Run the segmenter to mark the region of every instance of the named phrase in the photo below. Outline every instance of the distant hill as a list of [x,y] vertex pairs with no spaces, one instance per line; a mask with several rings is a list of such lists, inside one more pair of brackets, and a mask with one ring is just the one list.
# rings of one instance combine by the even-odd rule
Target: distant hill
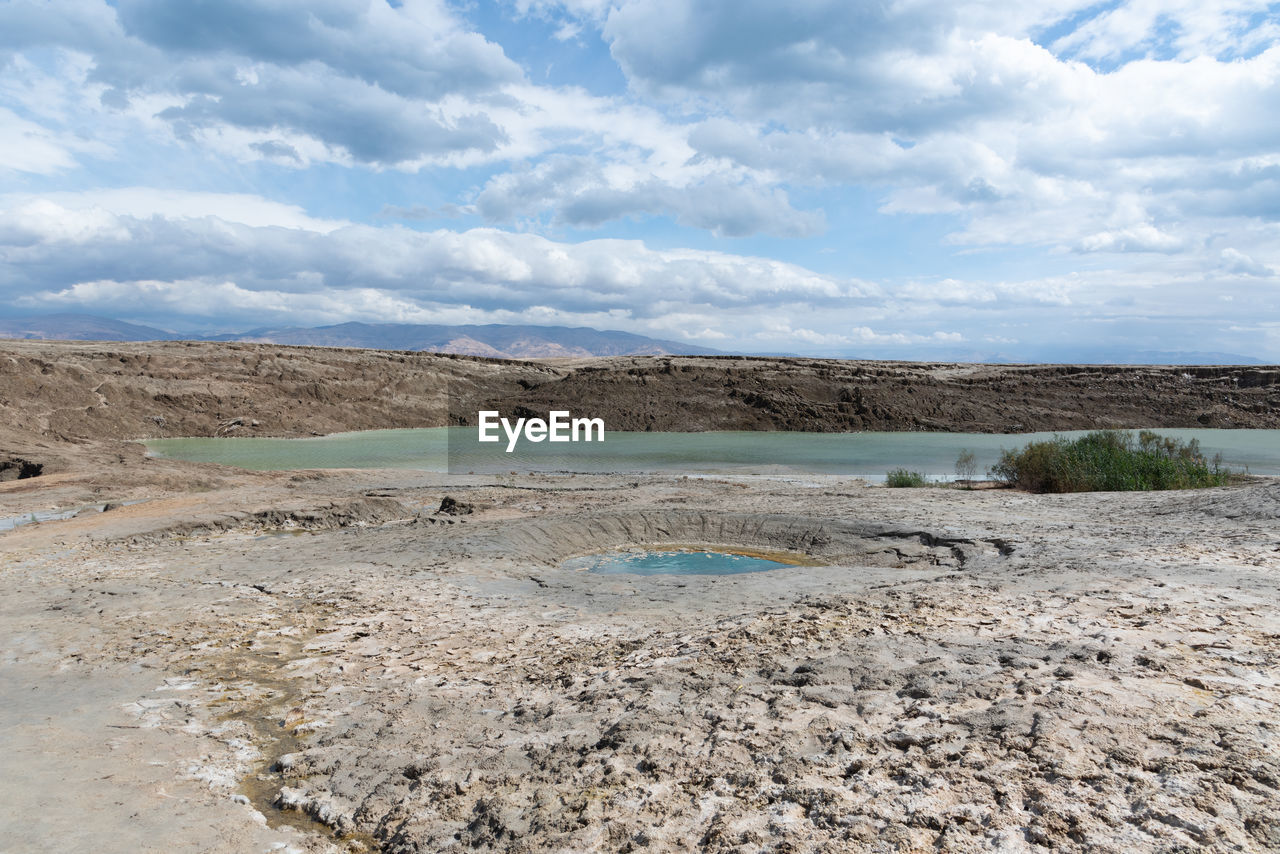
[[0,338],[51,340],[149,341],[154,340],[174,340],[182,336],[156,328],[90,315],[66,313],[26,317],[0,317]]
[[[143,341],[181,340],[234,341],[293,345],[424,351],[512,359],[654,355],[727,355],[724,351],[630,333],[582,327],[518,325],[460,325],[351,322],[314,328],[300,327],[259,328],[245,332],[222,334],[179,333],[93,315],[62,313],[27,317],[0,317],[0,338],[63,340]],[[930,361],[968,363],[1164,365],[1257,365],[1265,362],[1242,354],[1202,351],[1137,351],[1083,346],[1078,349],[1046,349],[1027,354],[957,350],[930,351]],[[909,355],[887,357],[883,354],[849,352],[834,354],[841,359],[905,359]],[[755,353],[750,355],[795,358],[797,353]]]
[[672,354],[687,355],[716,355],[716,350],[618,331],[603,331],[585,327],[513,325],[434,325],[349,322],[332,326],[309,328],[256,329],[241,335],[221,336],[216,339],[281,344],[427,351],[502,358],[535,358]]
[[0,338],[121,341],[186,340],[236,341],[296,345],[427,351],[499,358],[533,358],[645,355],[715,355],[721,351],[618,331],[604,331],[586,327],[514,325],[437,325],[352,322],[317,328],[292,327],[255,329],[248,332],[217,335],[181,334],[91,315],[57,314],[22,318],[0,318]]

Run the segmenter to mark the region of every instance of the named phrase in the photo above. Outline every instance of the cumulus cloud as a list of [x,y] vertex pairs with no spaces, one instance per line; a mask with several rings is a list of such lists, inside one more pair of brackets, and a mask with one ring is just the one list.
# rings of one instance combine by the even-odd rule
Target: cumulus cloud
[[1090,234],[1079,242],[1079,251],[1088,252],[1112,251],[1127,252],[1149,252],[1172,253],[1184,248],[1184,241],[1177,237],[1163,232],[1151,225],[1141,225],[1117,231],[1107,231]]
[[[497,45],[463,26],[445,4],[436,0],[415,0],[395,5],[364,0],[191,0],[177,5],[166,0],[117,0],[116,6],[124,32],[159,51],[188,60],[197,57],[231,57],[263,67],[304,67],[312,62],[395,94],[437,101],[450,94],[485,93],[502,83],[521,80],[522,72]],[[180,71],[193,76],[203,70],[198,66]],[[100,73],[111,76],[115,70],[108,64]]]
[[[785,190],[742,169],[715,171],[692,163],[686,129],[654,110],[621,98],[591,96],[578,89],[534,86],[500,47],[467,27],[454,10],[435,0],[415,0],[394,6],[379,0],[237,0],[231,3],[194,2],[177,6],[161,0],[74,0],[74,8],[59,9],[36,0],[16,0],[0,7],[0,46],[14,51],[33,79],[7,92],[34,112],[53,90],[65,101],[78,91],[98,133],[122,116],[188,147],[248,161],[261,159],[287,168],[306,168],[317,162],[412,171],[521,164],[494,177],[484,198],[487,217],[508,223],[515,210],[580,227],[595,227],[625,216],[670,217],[682,225],[731,237],[761,232],[800,237],[821,231],[822,213],[792,209]],[[0,151],[25,145],[25,155],[10,159],[16,168],[48,172],[73,165],[65,120],[60,134],[16,115],[0,139]],[[496,198],[528,184],[527,165],[546,173],[554,159],[575,156],[610,176],[572,194],[530,191],[528,198]],[[53,68],[41,82],[30,55]]]
[[[1048,52],[1025,37],[1030,24],[1051,22],[1085,3],[1044,3],[1033,20],[1003,4],[928,2],[861,4],[828,0],[792,5],[783,15],[772,3],[687,0],[629,0],[612,9],[602,29],[614,56],[635,84],[660,97],[709,98],[732,107],[738,115],[776,118],[794,127],[819,123],[851,129],[909,131],[933,128],[1058,98],[1069,77]],[[1003,6],[1008,14],[998,23],[991,14],[993,6]]]
[[796,211],[789,203],[784,191],[722,173],[677,182],[656,178],[643,168],[620,169],[616,163],[608,168],[590,157],[550,157],[531,168],[502,174],[491,180],[474,200],[478,211],[491,220],[506,222],[552,210],[554,223],[580,227],[595,227],[623,217],[670,215],[680,224],[705,229],[722,236],[739,237],[763,232],[788,237],[815,235],[823,229],[821,213]]
[[[26,306],[80,304],[91,307],[135,307],[150,294],[168,295],[165,311],[179,311],[178,295],[187,292],[186,314],[271,311],[278,294],[293,294],[292,305],[306,311],[313,296],[336,305],[345,292],[355,296],[350,309],[367,313],[370,293],[382,294],[395,302],[376,305],[386,320],[387,306],[450,307],[515,314],[549,307],[565,314],[622,315],[634,322],[659,321],[675,312],[695,309],[703,315],[782,304],[844,306],[874,299],[879,290],[869,283],[835,278],[769,259],[698,250],[651,251],[638,241],[598,240],[566,245],[535,235],[489,229],[423,232],[397,227],[377,227],[312,220],[284,206],[232,197],[224,199],[158,197],[150,214],[131,196],[88,195],[82,199],[10,197],[0,217],[0,278],[6,299]],[[228,218],[191,211],[196,206],[223,211]],[[231,298],[240,292],[259,296]]]
[[[956,243],[1046,245],[1092,252],[1200,252],[1206,240],[1177,235],[1202,216],[1277,218],[1274,171],[1280,154],[1280,128],[1268,118],[1280,110],[1280,51],[1276,21],[1267,3],[1241,0],[1220,4],[1124,2],[1101,9],[1083,1],[1040,4],[893,2],[882,4],[806,3],[781,15],[772,4],[654,0],[620,0],[599,27],[636,89],[673,103],[699,105],[716,115],[692,127],[689,139],[701,157],[747,168],[780,183],[811,186],[870,185],[885,188],[885,213],[948,214],[967,222],[953,234]],[[1201,258],[1207,269],[1216,260],[1212,251]],[[1042,42],[1042,33],[1066,33]]]
[[[737,349],[869,356],[994,355],[986,338],[999,340],[997,355],[1105,343],[1123,322],[1126,339],[1142,349],[1165,350],[1194,327],[1198,347],[1233,352],[1267,347],[1270,333],[1248,319],[1280,312],[1276,290],[1258,291],[1256,275],[1271,274],[1239,249],[1221,253],[1222,271],[1210,279],[1199,273],[1111,268],[1069,275],[993,282],[949,279],[893,285],[827,275],[769,258],[690,249],[652,249],[635,240],[601,239],[572,244],[490,228],[424,231],[312,219],[290,207],[244,197],[158,196],[149,210],[145,190],[115,196],[9,197],[0,202],[0,298],[20,310],[81,310],[198,329],[337,322],[347,320],[466,323],[518,322],[592,326],[706,341]],[[204,215],[198,208],[218,209],[224,216]]]
[[1222,269],[1227,272],[1246,276],[1264,278],[1274,278],[1278,275],[1275,270],[1244,253],[1239,251],[1232,247],[1227,247],[1221,251]]
[[57,136],[41,125],[24,119],[7,109],[0,107],[0,175],[4,170],[33,173],[53,173],[70,168],[76,161],[74,154]]
[[[1240,305],[1267,311],[1280,262],[1280,41],[1273,5],[1258,0],[1007,3],[1002,0],[891,0],[875,4],[814,0],[784,8],[758,0],[507,0],[506,14],[537,17],[571,70],[576,50],[619,65],[627,88],[534,84],[532,73],[468,20],[473,10],[439,0],[117,0],[9,0],[0,6],[0,173],[11,193],[0,201],[0,289],[25,306],[133,307],[229,318],[300,310],[309,319],[483,318],[607,325],[666,335],[719,334],[780,349],[931,347],[1034,341],[1073,329],[1100,338],[1119,319],[1166,330],[1175,300],[1216,297],[1197,334],[1231,351],[1229,335],[1255,335]],[[862,261],[924,246],[894,231],[938,233],[923,259],[895,259],[901,274],[874,285],[857,278]],[[343,209],[327,190],[361,186],[350,193],[371,224],[315,214]],[[440,216],[455,228],[424,232],[385,223]],[[571,227],[606,238],[573,244],[546,239]],[[676,246],[724,247],[719,238],[735,238],[734,254]],[[1257,339],[1274,348],[1274,329]]]
[[76,212],[93,211],[97,215],[143,219],[159,218],[176,220],[208,217],[255,227],[273,226],[327,233],[343,225],[344,221],[314,217],[297,205],[276,202],[253,194],[159,189],[147,187],[127,187],[112,189],[56,192],[38,194],[13,194],[0,196],[0,207],[6,210],[21,209],[32,203],[55,206],[60,215],[74,216]]
[[396,165],[468,150],[492,151],[505,139],[502,131],[484,115],[480,100],[500,95],[501,85],[521,81],[523,72],[494,44],[463,26],[446,6],[432,0],[412,0],[398,6],[362,0],[168,3],[161,0],[122,0],[113,7],[101,0],[80,0],[57,6],[35,0],[14,0],[0,7],[0,45],[16,51],[59,48],[91,57],[82,83],[99,88],[103,104],[119,109],[157,96],[171,100],[158,114],[182,137],[229,127],[265,135],[251,144],[268,157],[293,147],[270,136],[300,134],[363,163]]
[[[904,0],[872,5],[820,0],[779,11],[774,3],[681,0],[517,0],[512,13],[563,19],[599,33],[639,94],[676,110],[531,84],[515,62],[439,0],[392,4],[362,0],[237,0],[233,3],[79,0],[64,10],[33,0],[14,0],[0,8],[0,44],[18,52],[54,47],[88,58],[78,71],[103,103],[161,124],[189,144],[302,169],[315,160],[417,169],[509,164],[488,175],[472,201],[490,222],[598,228],[621,219],[662,217],[721,236],[815,236],[826,227],[820,208],[797,209],[793,188],[873,186],[885,193],[885,213],[946,214],[964,224],[953,233],[957,243],[1050,245],[1089,252],[1154,250],[1137,232],[1146,227],[1171,236],[1191,214],[1275,217],[1278,132],[1269,118],[1280,108],[1280,49],[1266,5],[1250,0],[1204,5],[1131,0],[1101,9],[1083,0],[1011,5],[990,0]],[[0,147],[31,143],[23,168],[47,172],[66,167],[74,157],[65,140],[16,115]],[[1124,222],[1108,213],[1105,199],[1124,197],[1133,211]],[[1159,251],[1194,251],[1204,241],[1168,239]]]
[[1054,49],[1095,60],[1116,62],[1128,55],[1186,58],[1205,55],[1223,58],[1249,56],[1280,36],[1280,28],[1273,16],[1274,5],[1266,0],[1218,0],[1208,3],[1191,0],[1136,0],[1105,9],[1056,41]]
[[262,70],[251,84],[228,82],[225,75],[189,96],[182,105],[169,107],[158,114],[173,125],[180,136],[223,125],[265,133],[283,131],[303,134],[345,151],[357,161],[372,164],[398,164],[465,151],[492,152],[506,139],[501,129],[479,111],[450,117],[440,108],[406,102],[404,98],[364,82],[324,71],[294,68]]

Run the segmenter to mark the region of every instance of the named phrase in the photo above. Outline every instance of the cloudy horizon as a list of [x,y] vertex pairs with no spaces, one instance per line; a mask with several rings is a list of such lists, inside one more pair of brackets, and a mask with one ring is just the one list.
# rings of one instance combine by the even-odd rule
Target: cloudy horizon
[[508,0],[464,3],[370,0],[63,0],[0,0],[0,289],[13,313],[85,312],[180,331],[376,322],[544,324],[614,329],[726,350],[854,357],[1056,359],[1098,352],[1222,352],[1280,363],[1280,5],[1250,0],[1004,3],[984,0],[766,3],[681,0]]

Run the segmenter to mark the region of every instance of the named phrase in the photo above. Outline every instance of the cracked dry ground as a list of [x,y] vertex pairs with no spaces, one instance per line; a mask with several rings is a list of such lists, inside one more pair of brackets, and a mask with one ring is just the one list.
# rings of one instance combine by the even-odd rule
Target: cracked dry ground
[[[264,539],[242,531],[188,539],[157,538],[114,553],[91,551],[57,565],[71,593],[47,591],[67,613],[91,624],[107,588],[136,601],[118,606],[91,654],[104,660],[145,661],[171,680],[135,702],[140,720],[189,733],[202,746],[179,771],[224,792],[242,791],[271,820],[297,824],[296,847],[421,852],[442,850],[567,851],[1280,850],[1279,621],[1275,615],[1280,539],[1274,520],[1280,484],[1170,495],[1037,497],[1007,493],[798,488],[781,482],[751,486],[647,480],[634,487],[600,477],[597,491],[473,489],[491,508],[460,524],[412,524]],[[535,557],[513,551],[534,531],[547,538],[591,515],[676,504],[724,514],[784,507],[822,527],[848,518],[890,520],[973,543],[997,537],[1013,550],[953,564],[925,549],[897,549],[877,567],[799,567],[744,577],[634,578],[566,572],[546,555],[587,545],[569,540]]]

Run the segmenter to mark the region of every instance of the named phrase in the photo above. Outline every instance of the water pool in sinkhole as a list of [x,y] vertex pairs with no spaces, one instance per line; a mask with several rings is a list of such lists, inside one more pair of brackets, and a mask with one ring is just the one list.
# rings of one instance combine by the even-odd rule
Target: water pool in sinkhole
[[657,547],[645,549],[623,549],[572,558],[563,563],[564,568],[604,574],[664,575],[725,575],[758,572],[780,569],[805,563],[798,556],[776,555],[769,557],[754,553],[707,549]]

